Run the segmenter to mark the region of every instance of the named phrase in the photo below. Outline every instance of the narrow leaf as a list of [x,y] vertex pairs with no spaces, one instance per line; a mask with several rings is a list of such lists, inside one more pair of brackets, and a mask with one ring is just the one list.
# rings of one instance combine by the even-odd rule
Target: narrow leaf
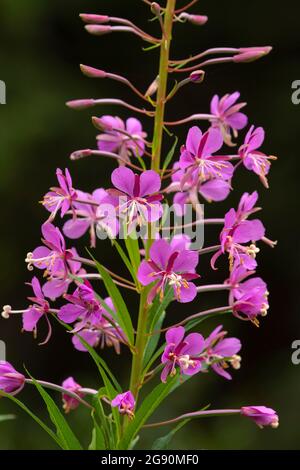
[[155,440],[152,447],[152,450],[167,450],[175,434],[186,424],[191,420],[187,419],[178,424],[177,426],[166,435]]
[[175,141],[173,145],[168,153],[164,162],[162,171],[164,172],[168,167],[173,158],[178,142],[178,138],[176,137],[175,136]]
[[57,434],[63,443],[65,449],[70,450],[82,450],[82,447],[80,443],[70,427],[65,418],[52,398],[36,380],[32,377],[33,382],[44,401],[47,407],[50,418],[56,428]]
[[2,396],[7,398],[14,402],[17,405],[31,417],[56,443],[60,448],[64,449],[64,447],[63,443],[59,437],[37,416],[24,404],[19,400],[13,396],[2,391],[0,391],[0,397]]

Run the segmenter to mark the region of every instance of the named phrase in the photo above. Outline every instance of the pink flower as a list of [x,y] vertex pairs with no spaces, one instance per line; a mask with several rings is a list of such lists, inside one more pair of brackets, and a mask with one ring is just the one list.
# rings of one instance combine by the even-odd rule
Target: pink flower
[[181,180],[185,177],[185,173],[182,169],[181,171],[179,162],[176,162],[173,167],[174,172],[172,175],[172,182],[167,191],[168,193],[172,192],[176,192],[173,199],[173,202],[175,206],[175,211],[178,216],[182,216],[186,211],[185,205],[189,203],[199,203],[197,193],[209,202],[214,201],[221,201],[227,198],[231,188],[230,183],[221,178],[213,178],[203,182],[199,181],[197,185],[193,184],[192,178],[188,181],[186,181],[182,187]]
[[[64,264],[61,271],[56,270],[54,274],[50,276],[48,281],[43,285],[42,290],[45,296],[53,300],[61,296],[66,293],[70,285],[75,281],[70,277],[66,277],[65,267]],[[80,262],[73,259],[69,259],[67,263],[68,267],[68,274],[80,277],[80,275],[87,273],[81,266],[82,266]],[[78,254],[75,248],[70,248],[70,252],[74,258],[78,258]]]
[[54,227],[51,223],[47,222],[42,225],[42,233],[44,238],[42,240],[45,246],[40,246],[33,251],[33,253],[28,253],[26,260],[28,264],[28,269],[32,271],[32,264],[39,269],[46,269],[46,275],[54,276],[57,274],[61,277],[66,278],[70,269],[69,263],[73,257],[72,250],[66,249],[65,240],[58,227]]
[[138,278],[142,285],[148,285],[155,282],[154,286],[151,290],[148,297],[148,301],[152,302],[156,294],[160,294],[162,300],[166,287],[170,286],[173,288],[175,296],[178,301],[183,303],[192,301],[197,296],[197,291],[195,285],[189,281],[199,278],[199,275],[195,273],[195,269],[198,263],[199,257],[197,252],[186,249],[184,245],[175,238],[169,244],[165,239],[156,240],[152,245],[150,249],[150,259],[142,261],[138,271]]
[[239,92],[234,93],[225,95],[220,99],[218,95],[214,96],[211,102],[210,111],[215,117],[211,119],[212,127],[220,129],[224,138],[224,142],[228,145],[232,146],[231,134],[231,130],[235,139],[238,135],[237,131],[243,129],[247,125],[248,119],[246,115],[240,111],[247,103],[236,103],[240,96]]
[[60,308],[58,315],[59,319],[66,323],[72,323],[79,319],[81,321],[76,326],[74,332],[80,331],[88,323],[92,325],[98,323],[102,317],[102,307],[99,301],[97,300],[96,295],[90,283],[86,279],[83,284],[80,284],[72,295],[66,294],[63,297],[70,302],[69,303]]
[[[65,389],[69,391],[77,394],[80,398],[84,398],[84,393],[80,392],[81,387],[82,386],[75,382],[76,381],[72,378],[74,377],[70,377],[63,381],[62,386]],[[75,410],[79,405],[80,403],[81,402],[74,398],[67,394],[62,394],[63,406],[64,411],[68,414],[71,410]]]
[[45,298],[43,293],[41,287],[39,280],[34,276],[30,284],[33,290],[34,296],[27,299],[34,303],[23,313],[23,329],[29,332],[33,331],[37,332],[37,324],[42,317],[46,319],[48,327],[48,333],[47,338],[45,342],[47,342],[51,335],[51,326],[48,317],[50,306],[48,302]]
[[[250,195],[245,192],[240,201],[237,212],[233,207],[226,213],[225,218],[224,227],[220,235],[221,248],[212,258],[211,263],[213,268],[218,257],[226,251],[229,255],[230,265],[231,269],[241,264],[247,269],[254,269],[256,265],[255,257],[258,250],[253,242],[263,239],[265,233],[265,229],[261,221],[257,219],[247,220],[248,216],[260,209],[254,207],[258,197],[257,191]],[[251,242],[250,246],[244,246],[243,244]]]
[[[120,343],[126,340],[124,333],[119,326],[115,322],[111,323],[112,317],[110,313],[103,310],[103,313],[100,319],[95,322],[87,322],[84,328],[80,330],[80,337],[92,347],[96,347],[100,345],[102,349],[106,346],[109,347],[114,347],[117,354],[120,354]],[[72,340],[75,349],[84,352],[88,351],[77,335],[73,335]],[[106,304],[111,310],[115,312],[115,308],[111,299],[109,297],[104,300]],[[75,323],[75,330],[77,330],[77,326]]]
[[109,234],[109,236],[114,237],[117,235],[119,228],[118,221],[116,215],[115,206],[112,206],[112,200],[104,189],[100,188],[91,193],[93,195],[79,191],[77,193],[80,200],[86,202],[74,202],[74,208],[76,217],[69,220],[64,224],[63,231],[66,236],[71,239],[77,239],[83,236],[88,230],[90,235],[90,247],[96,247],[96,230],[101,228]]
[[180,168],[186,172],[181,181],[181,187],[184,187],[185,182],[191,181],[195,184],[206,181],[213,178],[220,178],[227,181],[232,177],[233,171],[233,167],[231,163],[227,161],[225,156],[213,156],[212,154],[220,150],[223,144],[223,140],[221,132],[217,129],[211,128],[203,134],[199,128],[195,126],[189,130],[186,145],[182,147],[179,163]]
[[268,188],[268,181],[266,176],[269,172],[270,168],[270,160],[274,160],[277,158],[273,156],[268,156],[258,150],[264,141],[265,137],[265,130],[261,127],[256,128],[253,126],[251,126],[245,138],[244,144],[239,148],[239,155],[241,158],[245,167],[249,170],[254,172],[259,176],[262,183]]
[[121,118],[106,115],[102,117],[97,121],[101,123],[105,132],[97,137],[98,145],[99,150],[108,152],[117,153],[126,160],[131,153],[136,156],[143,156],[145,149],[145,143],[144,141],[147,135],[143,130],[141,122],[135,118],[128,118],[125,124]]
[[166,334],[166,340],[167,344],[163,353],[161,360],[164,365],[164,368],[161,374],[161,378],[162,382],[166,382],[168,375],[173,376],[176,374],[176,366],[179,366],[180,373],[187,375],[193,375],[199,372],[202,366],[202,360],[197,356],[202,352],[204,345],[204,339],[202,335],[197,333],[192,333],[184,338],[185,332],[184,327],[180,327],[170,328]]
[[241,348],[241,342],[236,338],[225,338],[227,332],[222,330],[222,325],[219,325],[209,336],[205,341],[203,349],[205,351],[200,356],[205,359],[206,364],[212,368],[217,374],[229,380],[232,378],[227,370],[228,366],[228,363],[236,369],[240,368],[240,362],[241,358],[237,354]]
[[17,372],[14,368],[9,362],[5,361],[0,361],[0,390],[10,394],[14,395],[20,392],[23,388],[25,383],[25,379],[24,375]]
[[59,187],[53,187],[49,189],[52,190],[45,195],[43,200],[43,204],[49,212],[51,212],[50,220],[53,220],[60,209],[61,212],[61,217],[63,217],[69,209],[73,207],[73,203],[77,198],[77,192],[73,189],[71,176],[68,170],[69,169],[65,169],[65,176],[62,171],[59,167],[56,171],[56,174],[59,185]]
[[258,325],[257,315],[265,316],[269,307],[268,300],[268,292],[266,283],[261,278],[257,277],[252,278],[245,281],[247,277],[254,273],[253,271],[247,271],[243,265],[236,268],[231,272],[229,280],[227,281],[231,286],[229,302],[233,307],[233,312],[235,316],[241,319],[248,319]]
[[134,416],[135,400],[133,395],[130,390],[126,392],[121,394],[119,394],[112,400],[111,405],[113,407],[118,407],[120,414],[124,414],[128,415],[129,418],[133,418]]
[[277,428],[279,425],[279,418],[277,414],[273,409],[262,406],[247,406],[241,408],[241,414],[251,419],[261,428],[266,426],[270,426],[273,428]]
[[143,172],[139,175],[133,173],[133,171],[125,167],[121,167],[114,170],[112,174],[112,182],[116,189],[108,190],[109,195],[113,198],[118,198],[118,211],[120,218],[125,216],[129,227],[129,231],[131,231],[131,227],[134,221],[140,225],[144,225],[148,222],[154,222],[160,219],[163,211],[161,203],[162,196],[156,193],[160,192],[161,182],[159,175],[155,171],[149,170]]

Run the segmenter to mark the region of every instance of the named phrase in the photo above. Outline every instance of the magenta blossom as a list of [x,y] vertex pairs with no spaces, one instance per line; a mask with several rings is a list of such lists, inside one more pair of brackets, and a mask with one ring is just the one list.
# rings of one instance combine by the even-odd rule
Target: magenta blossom
[[48,327],[48,332],[47,337],[43,344],[45,344],[50,338],[52,330],[48,315],[50,308],[50,306],[48,302],[45,298],[43,293],[41,287],[39,280],[35,277],[33,277],[31,283],[29,284],[33,290],[34,296],[27,298],[33,303],[23,314],[23,329],[28,332],[34,331],[36,335],[37,328],[37,324],[42,317],[46,319]]
[[197,333],[192,333],[184,338],[185,332],[184,327],[179,326],[168,330],[166,334],[166,346],[160,361],[164,364],[164,368],[161,374],[161,378],[162,382],[166,382],[168,375],[173,376],[176,374],[176,366],[179,366],[180,372],[185,375],[193,375],[197,373],[201,370],[202,364],[201,358],[197,357],[202,351],[205,343],[202,335]]
[[[50,276],[48,281],[43,285],[42,290],[45,296],[53,300],[61,296],[66,293],[70,285],[74,282],[77,283],[70,277],[66,277],[65,267],[66,266],[62,265],[62,271],[56,270],[54,274]],[[67,263],[68,267],[68,274],[79,277],[87,272],[81,267],[81,262],[73,260],[78,258],[78,254],[76,248],[70,248],[70,252],[74,258],[74,259],[69,259]]]
[[118,210],[120,218],[125,216],[126,221],[129,225],[129,230],[131,232],[132,224],[136,223],[141,226],[149,222],[155,222],[161,218],[163,210],[161,203],[162,195],[156,193],[160,192],[161,182],[159,175],[154,170],[147,170],[138,175],[131,170],[125,167],[121,167],[114,170],[112,174],[112,182],[116,189],[107,190],[113,199],[117,198],[119,203]]
[[15,395],[21,391],[25,383],[25,379],[24,375],[16,371],[12,365],[8,362],[4,361],[0,361],[0,388],[3,392]]
[[229,182],[221,178],[213,178],[203,182],[199,181],[196,185],[193,184],[193,180],[191,177],[190,181],[186,181],[182,187],[181,180],[185,177],[185,173],[182,169],[181,171],[179,162],[176,162],[173,167],[172,182],[170,186],[168,187],[167,192],[176,192],[173,199],[175,212],[179,216],[184,215],[186,210],[185,205],[191,203],[195,205],[199,204],[198,193],[208,202],[215,201],[223,201],[229,194],[231,187]]
[[[73,378],[74,377],[70,377],[63,381],[62,386],[65,389],[76,394],[81,398],[85,397],[84,396],[84,393],[80,392],[80,391],[82,387],[78,383],[77,384]],[[65,413],[69,413],[71,410],[75,410],[79,405],[80,401],[73,397],[67,394],[62,394],[63,406]]]
[[244,144],[239,148],[239,155],[242,160],[244,165],[248,170],[252,171],[258,175],[260,179],[264,186],[268,188],[268,181],[266,176],[269,172],[270,168],[270,160],[274,160],[277,158],[273,156],[268,156],[258,150],[264,142],[265,136],[265,130],[261,127],[256,128],[253,126],[251,126],[245,138]]
[[240,92],[236,92],[231,94],[227,94],[221,98],[217,95],[214,96],[211,102],[210,109],[212,115],[215,117],[211,119],[212,127],[220,129],[222,133],[225,143],[230,146],[234,145],[231,139],[231,130],[235,139],[239,133],[236,131],[243,129],[247,125],[248,119],[246,115],[240,111],[247,103],[236,103],[240,96]]
[[27,254],[26,262],[28,263],[28,269],[32,271],[32,264],[39,269],[46,269],[45,275],[49,275],[54,276],[58,273],[60,277],[66,278],[70,269],[69,263],[73,257],[72,251],[66,248],[65,240],[58,227],[54,227],[51,223],[47,222],[42,225],[42,233],[44,238],[42,240],[45,246],[40,246],[31,253]]
[[[247,220],[248,216],[260,209],[254,207],[258,197],[257,191],[251,194],[244,193],[240,201],[237,212],[233,207],[225,215],[224,227],[220,235],[221,249],[216,252],[211,261],[213,269],[216,261],[221,254],[227,252],[229,256],[230,264],[231,269],[243,264],[246,269],[255,269],[256,265],[255,257],[259,249],[256,247],[255,242],[262,239],[265,234],[265,229],[261,221],[257,219]],[[242,245],[251,242],[250,246]]]
[[161,300],[168,285],[173,288],[175,296],[178,301],[183,303],[192,301],[197,296],[197,291],[195,285],[190,281],[199,278],[199,274],[194,273],[199,260],[199,256],[197,252],[186,249],[181,243],[179,244],[177,239],[173,239],[170,244],[165,239],[155,240],[150,249],[150,259],[142,261],[138,271],[138,278],[141,284],[145,286],[155,282],[154,286],[151,290],[148,296],[148,301],[152,302],[156,294],[160,294]]
[[241,414],[251,419],[261,428],[266,426],[270,426],[273,428],[277,428],[279,425],[279,418],[277,414],[273,409],[262,406],[247,406],[241,408]]
[[145,139],[147,135],[143,130],[141,122],[135,118],[128,118],[125,124],[121,118],[106,115],[101,117],[98,121],[103,126],[104,132],[97,137],[99,151],[105,151],[119,154],[124,160],[128,160],[128,157],[131,153],[136,156],[143,156],[145,149]]
[[199,128],[195,126],[189,130],[186,145],[182,147],[179,163],[180,168],[185,171],[185,175],[181,180],[181,189],[183,189],[186,182],[191,181],[195,184],[206,181],[213,178],[220,178],[228,181],[233,175],[233,165],[228,161],[228,157],[222,156],[213,156],[212,154],[220,150],[223,144],[223,140],[221,132],[217,129],[211,128],[203,134]]
[[63,231],[66,236],[71,239],[77,239],[83,236],[88,230],[90,235],[90,247],[96,247],[96,230],[101,228],[113,238],[117,235],[119,228],[118,221],[116,215],[115,206],[112,206],[112,200],[104,189],[100,188],[91,193],[93,195],[79,191],[77,193],[80,200],[85,202],[75,202],[74,207],[76,218],[72,218],[64,224]]
[[241,319],[251,320],[253,322],[258,325],[257,315],[265,316],[269,307],[268,300],[268,292],[266,283],[260,277],[254,277],[245,281],[247,277],[254,273],[253,271],[247,271],[243,265],[233,269],[227,282],[232,286],[230,291],[229,302],[232,306],[234,315]]
[[64,297],[69,303],[60,308],[58,315],[59,319],[66,323],[72,323],[79,319],[80,320],[77,324],[74,332],[79,331],[86,326],[87,323],[92,324],[97,324],[101,320],[103,311],[100,302],[97,300],[96,295],[90,283],[86,279],[83,284],[80,284],[72,295],[65,294]]
[[[105,346],[114,348],[117,354],[120,354],[120,343],[126,341],[126,338],[124,333],[114,320],[112,323],[113,318],[110,313],[103,310],[102,317],[95,322],[91,323],[87,322],[84,328],[80,330],[80,335],[74,335],[72,339],[73,344],[76,349],[85,353],[87,350],[80,340],[80,337],[92,347],[100,346],[103,350]],[[115,312],[115,308],[111,299],[109,297],[103,300],[111,311]],[[75,323],[75,330],[77,330],[77,326]]]
[[113,407],[118,407],[120,414],[125,415],[126,415],[130,418],[133,418],[134,416],[135,400],[133,395],[130,390],[121,394],[119,394],[112,400],[111,405]]
[[50,213],[51,211],[51,215],[49,220],[53,220],[60,209],[61,212],[61,217],[63,217],[70,208],[73,208],[73,203],[77,198],[77,192],[73,189],[71,176],[68,169],[65,169],[65,176],[62,170],[58,168],[56,171],[56,174],[59,185],[59,187],[54,187],[50,188],[50,192],[45,195],[43,200],[43,204]]
[[240,366],[241,357],[237,355],[241,348],[241,342],[236,338],[225,338],[227,332],[222,330],[222,325],[219,325],[209,336],[205,341],[203,349],[205,351],[200,355],[205,359],[205,363],[209,366],[219,375],[229,380],[232,378],[227,369],[229,363],[233,368],[238,369]]

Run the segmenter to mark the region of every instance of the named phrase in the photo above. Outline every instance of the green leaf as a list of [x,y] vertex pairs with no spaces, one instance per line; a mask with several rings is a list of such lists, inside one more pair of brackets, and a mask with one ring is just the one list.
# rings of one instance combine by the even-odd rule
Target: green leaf
[[168,379],[167,383],[161,383],[154,388],[147,397],[146,397],[137,411],[135,417],[129,424],[126,430],[126,432],[120,443],[119,447],[122,451],[128,449],[131,443],[138,433],[141,428],[156,409],[161,403],[176,387],[177,383],[179,384],[179,378],[177,376]]
[[0,423],[6,421],[13,420],[17,417],[16,416],[11,414],[6,414],[8,415],[0,415]]
[[[152,335],[148,341],[147,345],[145,349],[144,358],[144,365],[145,365],[150,361],[151,357],[155,350],[158,344],[160,336],[160,332],[156,334]],[[157,331],[155,330],[160,330],[164,320],[165,316],[165,312],[162,312],[159,317],[157,321],[154,325],[153,331]]]
[[[89,450],[100,450],[109,449],[113,447],[113,439],[111,439],[110,430],[108,423],[107,417],[104,411],[101,400],[101,394],[106,394],[106,389],[101,388],[98,394],[93,400],[94,411],[92,413],[93,418],[95,427],[93,436],[94,438],[96,448]],[[98,419],[101,422],[98,425]]]
[[131,236],[131,234],[127,235],[127,233],[124,233],[125,237],[125,243],[129,256],[131,262],[135,273],[137,272],[141,262],[140,250],[139,245],[138,239]]
[[[94,360],[97,366],[105,386],[106,393],[109,399],[112,400],[116,397],[117,394],[121,392],[120,386],[118,386],[118,390],[115,389],[108,376],[105,369],[102,364],[104,363],[107,369],[109,370],[106,365],[104,361],[100,358],[91,346],[84,340],[79,335],[79,338],[82,343],[87,349]],[[121,429],[120,416],[117,408],[112,408],[112,413],[116,425],[117,435],[117,439],[119,439],[121,433]]]
[[133,267],[132,263],[120,245],[115,239],[113,242],[113,244],[116,248],[119,254],[127,268],[130,273],[132,278],[136,285],[138,284],[138,283],[135,271]]
[[132,346],[134,341],[134,331],[129,312],[121,294],[119,290],[111,277],[104,267],[98,262],[94,260],[96,264],[98,271],[102,278],[109,295],[116,309],[116,315],[114,312],[114,317],[126,335],[128,339],[130,345]]
[[101,450],[105,450],[107,449],[103,432],[101,428],[99,427],[97,423],[95,423],[95,426],[92,431],[92,439],[90,444],[88,448],[88,450],[92,451]]
[[0,391],[0,397],[2,396],[7,398],[9,399],[17,405],[31,417],[56,443],[60,448],[64,449],[64,447],[63,443],[59,437],[37,416],[24,404],[19,400],[13,396],[2,391]]
[[175,434],[186,424],[191,420],[187,419],[178,424],[177,426],[166,435],[155,440],[152,446],[152,450],[164,450],[168,449],[169,445],[171,442]]
[[160,47],[160,43],[159,43],[146,47],[144,47],[141,49],[145,52],[152,50],[156,48]]
[[47,407],[50,418],[56,428],[57,435],[63,444],[64,449],[69,450],[83,450],[81,445],[77,438],[70,427],[65,418],[52,398],[36,380],[31,376],[33,382],[44,401]]
[[164,162],[162,171],[164,172],[167,168],[172,160],[173,157],[178,143],[178,139],[179,138],[175,137],[175,141],[173,145],[168,153]]

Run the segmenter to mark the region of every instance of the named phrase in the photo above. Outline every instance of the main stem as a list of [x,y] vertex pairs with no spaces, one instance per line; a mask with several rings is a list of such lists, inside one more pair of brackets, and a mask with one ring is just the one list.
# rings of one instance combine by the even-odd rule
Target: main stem
[[158,82],[157,103],[155,117],[153,142],[152,151],[152,169],[158,172],[160,171],[161,152],[162,148],[163,132],[167,88],[169,61],[169,55],[172,36],[173,20],[176,4],[176,0],[168,0],[165,12],[163,37],[162,38],[160,53],[160,61]]
[[[157,101],[155,116],[153,143],[152,150],[152,169],[160,173],[160,167],[164,119],[168,77],[169,55],[172,36],[173,21],[176,4],[176,0],[168,0],[165,12],[163,34],[160,52],[159,78],[158,82]],[[149,291],[149,287],[144,287],[141,293],[140,300],[139,313],[135,347],[135,353],[133,357],[130,384],[130,389],[137,400],[142,375],[144,352],[147,341],[146,331],[147,327],[147,319],[148,311],[147,296]],[[148,252],[151,245],[152,233],[150,234],[146,251]]]

